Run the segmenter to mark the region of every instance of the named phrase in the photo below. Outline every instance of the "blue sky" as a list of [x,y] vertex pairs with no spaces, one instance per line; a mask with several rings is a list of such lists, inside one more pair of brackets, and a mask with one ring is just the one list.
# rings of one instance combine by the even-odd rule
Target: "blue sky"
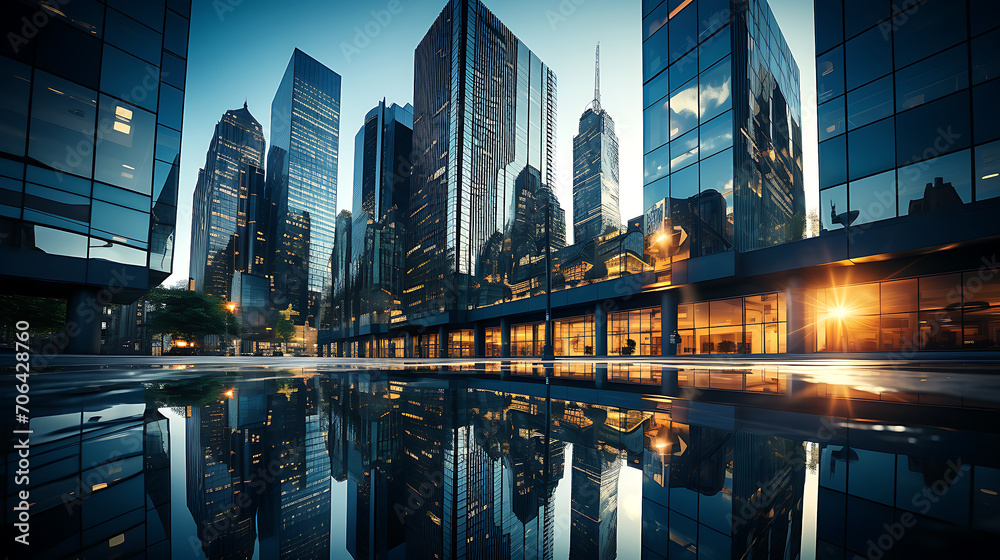
[[[445,0],[397,0],[357,2],[310,0],[277,3],[272,0],[217,0],[193,3],[191,21],[181,165],[181,178],[174,274],[167,282],[186,281],[189,257],[191,201],[198,170],[203,164],[215,125],[225,111],[242,106],[244,100],[269,137],[271,99],[294,48],[299,48],[342,75],[341,131],[338,179],[338,208],[351,208],[353,173],[353,139],[367,112],[382,98],[401,105],[412,102],[413,50],[445,4]],[[576,134],[579,116],[593,97],[594,47],[600,41],[602,62],[602,105],[614,118],[620,143],[620,189],[622,214],[627,218],[642,214],[641,0],[493,0],[485,3],[558,77],[557,192],[571,224],[572,138]],[[801,68],[807,201],[809,208],[816,206],[817,190],[814,65],[812,3],[799,0],[771,0],[772,9]]]

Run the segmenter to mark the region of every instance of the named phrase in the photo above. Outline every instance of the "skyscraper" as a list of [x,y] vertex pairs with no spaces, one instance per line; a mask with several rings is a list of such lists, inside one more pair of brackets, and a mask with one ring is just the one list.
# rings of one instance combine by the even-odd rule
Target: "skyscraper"
[[403,313],[400,299],[404,289],[405,228],[409,214],[410,178],[410,156],[412,145],[413,107],[408,104],[403,107],[394,104],[387,106],[384,100],[367,113],[364,123],[355,138],[352,250],[355,277],[350,288],[356,292],[360,306],[357,313],[359,335],[386,331],[392,317]]
[[68,299],[67,352],[99,354],[101,329],[100,307],[103,302],[130,304],[171,275],[176,221],[177,189],[191,0],[150,0],[139,3],[65,2],[57,6],[27,2],[4,2],[0,10],[0,89],[3,108],[0,112],[0,281],[6,293]]
[[552,185],[555,175],[556,75],[480,2],[473,0],[450,0],[416,48],[414,72],[414,151],[410,227],[407,246],[407,318],[438,323],[450,322],[446,314],[505,299],[503,269],[490,261],[499,249],[510,245],[509,232],[518,216],[515,180],[529,167],[536,169],[543,185]]
[[274,202],[274,214],[272,223],[274,292],[273,301],[276,308],[285,309],[290,303],[300,322],[317,328],[329,318],[318,318],[324,296],[330,289],[329,259],[333,248],[336,216],[341,82],[341,76],[296,48],[271,103],[271,144],[267,164],[267,189]]
[[698,2],[643,2],[644,198],[647,252],[656,271],[656,283],[685,283],[687,278],[671,276],[672,263],[725,252],[747,252],[802,238],[805,220],[799,82],[799,70],[766,1],[703,0]]
[[573,140],[574,173],[573,186],[574,243],[584,243],[612,230],[621,229],[621,219],[619,207],[619,170],[618,139],[615,133],[614,121],[600,103],[600,57],[598,44],[595,65],[595,98],[580,118],[578,135]]
[[259,210],[255,207],[263,195],[261,178],[265,145],[262,127],[244,105],[241,109],[227,111],[217,124],[208,151],[204,168],[200,170],[194,194],[191,245],[191,276],[195,291],[224,299],[230,299],[234,272],[249,272],[248,254],[254,245],[257,233],[255,223]]

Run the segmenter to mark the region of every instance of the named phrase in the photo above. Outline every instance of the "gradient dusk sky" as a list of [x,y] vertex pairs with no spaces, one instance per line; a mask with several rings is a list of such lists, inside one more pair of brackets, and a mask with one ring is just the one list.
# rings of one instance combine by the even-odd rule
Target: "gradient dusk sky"
[[[189,46],[174,273],[167,283],[187,282],[193,193],[198,171],[202,166],[216,123],[227,110],[239,108],[246,100],[251,113],[263,125],[269,148],[270,103],[294,48],[299,48],[343,76],[342,87],[338,183],[338,209],[352,208],[354,138],[368,110],[384,97],[388,103],[412,103],[414,48],[445,5],[445,0],[402,0],[354,2],[311,0],[278,3],[271,0],[215,0],[193,2]],[[593,97],[595,45],[601,42],[601,103],[615,121],[620,144],[620,194],[623,219],[642,214],[642,165],[641,0],[493,0],[484,3],[516,36],[556,73],[558,88],[557,157],[557,193],[567,214],[569,235],[572,230],[572,140],[577,131],[579,117]],[[807,208],[816,208],[818,196],[813,19],[812,3],[799,0],[770,0],[770,4],[801,71]]]

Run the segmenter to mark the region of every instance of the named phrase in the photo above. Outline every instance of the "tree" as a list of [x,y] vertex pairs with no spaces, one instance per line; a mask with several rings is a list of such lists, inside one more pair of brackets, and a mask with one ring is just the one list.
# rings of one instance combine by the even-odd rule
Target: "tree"
[[66,321],[66,300],[60,299],[6,295],[0,295],[0,325],[2,329],[0,333],[5,341],[13,341],[16,324],[20,321],[25,321],[29,323],[33,342],[42,340],[43,336],[61,331],[65,327]]
[[807,216],[808,228],[808,237],[817,237],[820,232],[820,220],[818,212],[815,208],[809,211]]
[[180,288],[165,288],[159,287],[150,291],[147,297],[151,305],[151,310],[147,316],[147,327],[155,334],[167,334],[199,345],[206,335],[220,335],[225,332],[228,324],[229,332],[235,335],[240,332],[241,327],[233,315],[229,313],[221,299]]
[[290,317],[297,315],[297,312],[293,311],[291,303],[288,308],[279,312],[280,318],[275,329],[275,335],[278,340],[286,345],[293,340],[295,333],[295,327]]

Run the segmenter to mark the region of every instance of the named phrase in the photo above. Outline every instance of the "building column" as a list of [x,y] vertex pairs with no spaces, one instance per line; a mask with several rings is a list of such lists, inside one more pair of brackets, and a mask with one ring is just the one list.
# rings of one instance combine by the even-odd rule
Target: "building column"
[[474,323],[474,357],[479,358],[485,358],[485,326],[480,322]]
[[677,313],[678,301],[679,299],[677,290],[665,290],[661,294],[661,356],[675,356],[677,353],[677,344],[671,342],[671,335],[676,332],[678,328]]
[[101,330],[103,307],[98,300],[101,291],[95,288],[82,288],[72,293],[68,300],[67,305],[66,327],[67,341],[65,353],[70,354],[100,354],[101,344]]
[[603,301],[597,303],[595,308],[594,323],[595,349],[595,356],[607,356],[607,312],[603,305]]
[[411,332],[406,332],[404,335],[404,358],[413,358],[413,336]]
[[448,349],[447,330],[446,325],[442,324],[443,325],[439,325],[438,334],[438,356],[441,358],[448,358]]
[[511,358],[511,328],[509,319],[506,317],[502,317],[500,323],[501,345],[501,358]]
[[678,376],[679,371],[677,368],[663,367],[661,369],[661,395],[674,396],[678,395],[679,390],[678,383],[679,383]]
[[811,330],[808,319],[807,291],[801,278],[796,276],[791,279],[786,288],[785,295],[787,330],[786,347],[786,354],[798,354],[811,353],[813,349],[810,343],[812,341]]
[[608,363],[598,363],[595,367],[595,388],[602,389],[606,387],[608,380]]

